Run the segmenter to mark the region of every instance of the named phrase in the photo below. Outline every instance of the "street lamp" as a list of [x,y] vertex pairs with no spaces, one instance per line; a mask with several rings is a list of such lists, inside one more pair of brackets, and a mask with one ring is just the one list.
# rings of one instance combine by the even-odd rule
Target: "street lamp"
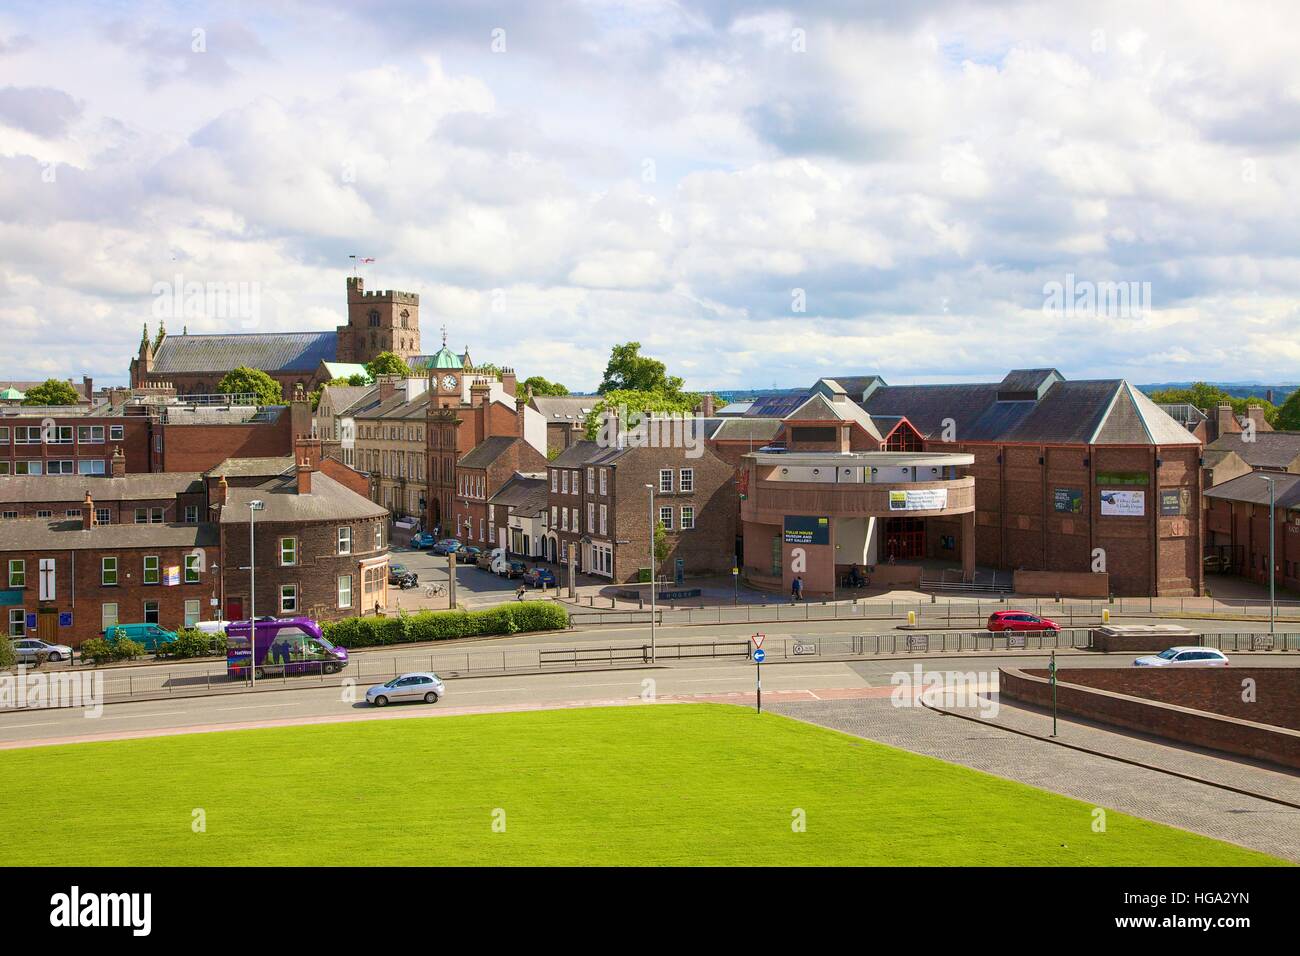
[[249,501],[250,517],[250,562],[249,566],[250,576],[250,657],[249,666],[250,670],[251,686],[255,688],[256,673],[255,664],[255,630],[256,624],[255,601],[255,557],[254,524],[255,513],[265,509],[265,502],[259,499]]
[[1269,486],[1269,568],[1270,620],[1270,637],[1273,637],[1275,629],[1275,530],[1275,478],[1264,475],[1258,475],[1261,479],[1266,481]]
[[656,625],[655,621],[656,563],[656,557],[655,542],[657,526],[655,518],[654,499],[654,486],[648,483],[644,485],[649,493],[649,551],[651,578],[650,582],[651,612],[650,628],[651,634],[651,662],[656,661]]

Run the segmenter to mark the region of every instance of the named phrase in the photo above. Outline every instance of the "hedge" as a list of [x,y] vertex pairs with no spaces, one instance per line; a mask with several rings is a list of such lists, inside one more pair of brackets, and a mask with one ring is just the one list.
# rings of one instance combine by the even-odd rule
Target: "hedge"
[[107,641],[102,638],[95,638],[84,641],[79,648],[83,661],[89,660],[97,664],[121,660],[130,660],[143,656],[144,648],[142,644],[125,638],[120,638],[112,642]]
[[561,605],[545,601],[527,601],[499,605],[490,609],[474,611],[428,611],[394,617],[351,618],[323,624],[322,629],[325,637],[334,644],[350,649],[398,644],[435,641],[466,637],[511,634],[520,632],[564,629],[568,627],[568,613]]
[[179,631],[176,641],[158,645],[157,656],[179,659],[219,656],[225,656],[227,652],[227,639],[225,634],[209,634],[192,628]]

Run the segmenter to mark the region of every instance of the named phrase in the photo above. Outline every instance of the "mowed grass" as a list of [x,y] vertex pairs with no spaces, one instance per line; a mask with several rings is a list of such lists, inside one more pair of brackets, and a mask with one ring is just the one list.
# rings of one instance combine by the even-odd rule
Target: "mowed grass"
[[[1262,854],[1107,810],[1105,833],[1093,832],[1093,806],[1013,782],[777,716],[720,705],[668,705],[375,721],[175,736],[0,752],[0,865],[206,865],[251,864],[519,865],[533,864],[994,865],[1257,865],[1283,862]],[[206,832],[193,830],[196,809],[204,812]],[[805,831],[791,827],[802,813]]]

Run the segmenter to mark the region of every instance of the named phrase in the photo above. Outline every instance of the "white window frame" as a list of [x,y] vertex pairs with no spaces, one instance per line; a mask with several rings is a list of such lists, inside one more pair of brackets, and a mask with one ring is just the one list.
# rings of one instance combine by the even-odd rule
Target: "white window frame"
[[26,617],[25,608],[19,607],[9,609],[8,622],[8,636],[12,639],[18,639],[26,637]]
[[[101,586],[108,587],[113,587],[118,586],[119,580],[119,569],[118,558],[114,556],[101,557]],[[109,565],[111,561],[111,572],[113,579],[110,583],[107,579],[110,573]]]
[[680,531],[693,530],[696,526],[695,521],[694,506],[682,506],[680,510],[679,523]]
[[183,615],[184,627],[189,628],[193,627],[201,619],[202,609],[202,602],[198,599],[185,599],[183,609]]
[[351,574],[339,576],[337,582],[338,607],[341,609],[351,608],[353,605],[353,587],[352,589],[353,577]]
[[[279,562],[280,566],[285,567],[297,566],[298,548],[298,542],[296,537],[290,537],[286,536],[279,539]],[[286,551],[290,552],[290,560],[285,560]],[[286,549],[286,542],[290,542],[290,546]]]
[[673,493],[673,469],[659,469],[659,485],[658,490],[660,494]]
[[337,529],[337,555],[351,555],[351,530],[350,526],[342,526]]
[[292,613],[296,614],[298,610],[298,588],[296,584],[282,584],[279,589],[279,597],[280,613],[284,614],[288,613]]
[[200,564],[200,555],[196,554],[187,554],[183,556],[183,582],[187,584],[199,583],[202,571]]
[[[25,559],[12,559],[8,561],[8,587],[11,589],[22,588],[26,587]],[[17,566],[17,574],[22,579],[17,583],[15,583],[15,566]]]
[[[142,565],[142,577],[141,581],[142,585],[153,586],[161,585],[162,580],[161,563],[160,555],[144,555]],[[152,572],[154,580],[149,580],[149,577]]]
[[659,523],[663,524],[665,531],[673,531],[673,510],[671,506],[661,506],[659,510]]
[[117,602],[103,602],[101,605],[101,631],[105,631],[109,628],[117,625],[119,621],[119,606]]
[[694,491],[694,472],[693,468],[681,468],[679,475],[679,491],[686,493],[690,493]]

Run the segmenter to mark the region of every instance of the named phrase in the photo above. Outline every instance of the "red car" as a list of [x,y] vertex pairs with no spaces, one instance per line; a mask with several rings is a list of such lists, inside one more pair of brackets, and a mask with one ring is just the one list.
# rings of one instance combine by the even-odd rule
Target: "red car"
[[1012,631],[1041,631],[1060,632],[1060,626],[1052,620],[1034,615],[1024,611],[1012,610],[994,612],[988,619],[987,627],[991,632]]

